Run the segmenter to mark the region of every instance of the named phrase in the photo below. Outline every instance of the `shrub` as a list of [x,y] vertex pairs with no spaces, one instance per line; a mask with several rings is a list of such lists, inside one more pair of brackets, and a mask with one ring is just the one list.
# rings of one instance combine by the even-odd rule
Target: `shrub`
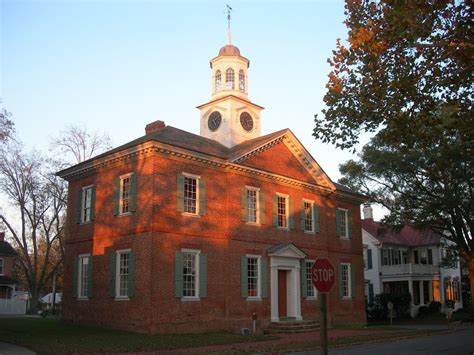
[[441,309],[442,304],[441,303],[436,301],[432,301],[428,306],[429,313],[434,314],[439,313]]
[[375,296],[374,304],[368,308],[367,311],[368,317],[372,319],[387,319],[389,315],[388,304],[390,300],[393,304],[394,308],[395,316],[399,318],[405,318],[409,316],[411,297],[410,293],[402,294],[395,294],[383,293]]

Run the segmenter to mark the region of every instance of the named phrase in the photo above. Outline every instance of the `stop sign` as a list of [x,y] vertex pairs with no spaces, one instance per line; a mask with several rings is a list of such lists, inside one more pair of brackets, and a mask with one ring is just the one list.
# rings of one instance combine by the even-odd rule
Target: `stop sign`
[[318,258],[314,263],[311,269],[312,282],[315,288],[320,292],[329,292],[333,287],[335,283],[336,279],[336,274],[335,269],[329,259],[323,258]]

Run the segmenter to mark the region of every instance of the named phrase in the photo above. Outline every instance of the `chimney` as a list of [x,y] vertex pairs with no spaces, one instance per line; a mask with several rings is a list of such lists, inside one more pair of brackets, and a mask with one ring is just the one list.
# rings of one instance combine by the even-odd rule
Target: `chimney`
[[366,203],[364,204],[363,213],[364,219],[373,219],[373,211],[371,206],[370,203]]
[[0,241],[4,241],[5,236],[5,232],[0,232]]
[[164,121],[159,120],[155,121],[146,125],[145,129],[146,135],[156,132],[166,127],[165,123],[163,122]]

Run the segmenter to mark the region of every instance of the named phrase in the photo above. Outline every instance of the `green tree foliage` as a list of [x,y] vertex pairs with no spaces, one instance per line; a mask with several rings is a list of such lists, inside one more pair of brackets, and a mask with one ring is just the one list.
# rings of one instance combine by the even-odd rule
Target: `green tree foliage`
[[315,119],[314,136],[325,142],[330,142],[343,149],[355,149],[362,133],[372,133],[373,137],[360,153],[358,161],[350,160],[340,167],[343,178],[341,182],[359,190],[389,209],[390,213],[386,220],[392,224],[410,223],[420,228],[430,228],[447,236],[457,244],[470,264],[471,282],[474,278],[474,243],[473,239],[474,135],[473,34],[472,5],[471,1],[397,1],[347,0],[346,5],[348,36],[347,46],[338,41],[329,62],[332,67],[325,97],[327,108],[323,111],[324,117]]

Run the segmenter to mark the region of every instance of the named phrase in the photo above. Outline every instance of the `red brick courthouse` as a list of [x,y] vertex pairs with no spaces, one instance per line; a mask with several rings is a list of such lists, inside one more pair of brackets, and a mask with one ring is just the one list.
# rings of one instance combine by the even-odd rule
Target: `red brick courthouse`
[[157,121],[147,125],[145,135],[124,145],[57,173],[69,182],[64,301],[64,318],[80,322],[150,332],[187,332],[225,329],[233,331],[250,326],[253,312],[257,314],[259,327],[288,318],[302,320],[319,319],[318,295],[311,283],[308,271],[317,257],[328,257],[338,270],[338,284],[329,296],[329,320],[333,323],[365,323],[363,266],[360,213],[361,196],[333,182],[289,129],[260,136],[260,113],[263,108],[248,100],[248,61],[235,46],[227,45],[211,60],[212,80],[212,99],[200,107],[201,133],[196,135]]

